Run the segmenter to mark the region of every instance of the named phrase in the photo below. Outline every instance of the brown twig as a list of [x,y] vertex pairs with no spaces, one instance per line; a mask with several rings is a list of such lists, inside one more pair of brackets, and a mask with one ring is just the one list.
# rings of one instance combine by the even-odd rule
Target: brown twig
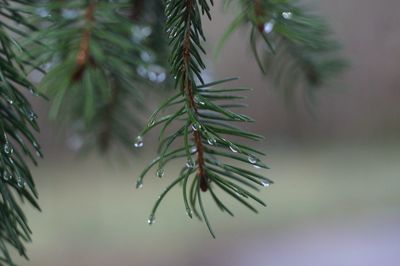
[[[189,72],[190,66],[190,53],[191,45],[190,34],[191,22],[190,13],[193,7],[193,3],[192,0],[186,0],[186,13],[187,11],[186,24],[187,22],[183,43],[183,70],[182,68],[183,76],[183,89],[185,94],[189,101],[189,107],[193,110],[196,115],[198,115],[198,111],[196,103],[194,99],[193,86],[190,76]],[[200,179],[200,187],[202,191],[207,191],[208,187],[208,178],[207,173],[204,168],[205,163],[204,158],[204,147],[202,141],[202,136],[199,130],[193,132],[196,147],[197,149],[198,176]]]
[[94,22],[95,2],[91,1],[86,11],[85,18],[87,25],[82,37],[81,40],[76,60],[77,67],[72,76],[72,80],[75,82],[80,80],[82,77],[88,63],[93,64],[93,60],[90,55],[89,47],[91,35],[92,25],[90,25]]

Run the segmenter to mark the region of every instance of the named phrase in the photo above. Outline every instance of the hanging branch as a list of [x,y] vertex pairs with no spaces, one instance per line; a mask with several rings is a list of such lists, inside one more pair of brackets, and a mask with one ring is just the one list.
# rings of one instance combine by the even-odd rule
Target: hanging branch
[[[200,55],[204,50],[201,44],[201,40],[205,40],[201,22],[201,15],[205,13],[210,18],[210,1],[200,0],[170,0],[166,2],[167,27],[172,53],[170,59],[172,70],[179,92],[164,102],[150,117],[148,125],[136,139],[135,147],[143,147],[143,135],[156,126],[162,126],[159,138],[160,142],[158,150],[159,155],[143,172],[138,179],[137,188],[142,187],[144,177],[152,167],[158,165],[157,172],[157,177],[164,177],[164,168],[167,164],[175,159],[186,158],[186,163],[178,176],[159,197],[155,204],[148,221],[151,225],[155,220],[155,214],[161,202],[169,191],[178,183],[182,183],[183,199],[188,216],[192,218],[192,212],[200,219],[204,219],[212,236],[214,235],[207,217],[202,198],[202,194],[208,192],[220,209],[231,215],[234,215],[222,202],[219,197],[217,191],[223,191],[253,211],[258,212],[248,201],[252,199],[264,206],[264,202],[243,187],[258,190],[256,185],[267,186],[273,182],[262,175],[241,167],[240,163],[258,168],[267,168],[258,157],[265,154],[233,139],[256,140],[262,140],[261,136],[247,132],[226,122],[252,122],[250,118],[244,115],[236,113],[230,110],[244,106],[235,102],[227,103],[243,97],[230,94],[248,90],[244,88],[220,88],[216,86],[235,79],[228,79],[205,84],[201,75],[205,65]],[[165,136],[168,129],[175,121],[180,123],[178,131],[172,130],[169,135]],[[173,113],[159,117],[160,113],[167,110],[176,109]],[[178,145],[178,139],[182,139]]]
[[240,13],[231,24],[218,45],[217,53],[232,33],[242,25],[250,25],[251,29],[250,38],[250,45],[256,61],[263,73],[272,77],[276,87],[282,90],[288,102],[292,101],[298,88],[303,88],[309,101],[313,99],[315,93],[333,77],[340,73],[345,68],[346,62],[337,54],[340,48],[337,42],[331,38],[332,32],[322,18],[308,14],[296,1],[282,0],[275,1],[265,0],[241,0],[237,1],[229,0],[225,2],[240,2]]
[[[142,126],[140,112],[146,109],[145,104],[144,88],[151,88],[155,84],[160,85],[166,78],[165,69],[155,62],[154,52],[145,43],[151,34],[151,28],[146,28],[138,21],[133,21],[130,17],[132,3],[124,1],[85,1],[76,0],[65,2],[39,3],[36,8],[46,9],[46,16],[39,13],[37,20],[43,25],[43,29],[36,34],[32,35],[28,44],[33,57],[37,59],[36,64],[47,66],[47,73],[40,84],[39,89],[50,97],[52,105],[50,112],[51,118],[65,121],[67,125],[71,126],[82,139],[85,147],[99,147],[101,151],[107,151],[115,140],[121,143],[124,148],[129,147],[131,142],[130,135],[133,130],[138,131]],[[39,39],[43,45],[34,45]]]
[[36,28],[25,20],[22,11],[28,1],[0,1],[0,265],[15,265],[12,260],[9,249],[13,248],[22,256],[27,258],[25,243],[31,241],[31,231],[26,217],[21,207],[21,202],[28,201],[34,208],[41,210],[36,200],[38,196],[35,185],[26,161],[28,157],[36,165],[36,156],[32,153],[33,149],[38,156],[42,156],[41,149],[32,132],[39,130],[36,120],[37,116],[32,109],[31,105],[22,92],[27,91],[37,96],[36,88],[27,80],[27,75],[24,64],[28,63],[20,60],[22,54],[27,53],[19,44],[16,38],[25,37],[28,32]]

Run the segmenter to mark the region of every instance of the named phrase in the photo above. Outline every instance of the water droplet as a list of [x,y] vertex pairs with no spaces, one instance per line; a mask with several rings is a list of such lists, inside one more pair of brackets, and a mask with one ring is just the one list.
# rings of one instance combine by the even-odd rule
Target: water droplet
[[6,99],[8,103],[12,105],[14,102],[11,98],[8,98]]
[[201,125],[199,123],[195,123],[191,125],[193,126],[192,127],[193,131],[199,131],[197,130],[201,129]]
[[134,26],[133,26],[131,31],[132,33],[132,41],[136,43],[138,43],[142,41],[151,35],[152,31],[152,28],[149,26],[140,26],[136,25]]
[[137,74],[141,76],[142,77],[147,77],[148,73],[147,67],[146,69],[145,67],[141,65],[139,66],[138,66],[136,70]]
[[195,167],[196,164],[193,158],[189,158],[186,164],[187,168],[191,168],[191,169]]
[[158,176],[156,177],[162,178],[163,177],[165,172],[163,168],[159,168],[157,171],[156,175]]
[[262,179],[264,180],[261,180],[261,183],[263,187],[269,187],[271,183],[270,182],[270,181],[266,179]]
[[[75,132],[70,136],[68,136],[66,140],[66,144],[69,149],[73,151],[77,151],[81,149],[82,148],[84,144],[84,140],[82,136],[76,132]],[[41,148],[36,148],[39,149]]]
[[28,117],[30,121],[33,121],[37,119],[38,117],[34,112],[30,110],[28,113]]
[[231,144],[229,147],[232,152],[237,153],[239,151],[237,147],[235,145]]
[[261,167],[259,165],[255,164],[253,164],[253,167],[257,169],[260,169]]
[[217,140],[216,139],[211,137],[212,138],[208,138],[207,143],[208,141],[208,144],[213,146],[214,145],[216,144]]
[[8,142],[7,141],[4,145],[3,149],[5,154],[11,155],[13,152],[14,151],[12,145]]
[[150,225],[154,224],[155,220],[155,215],[153,214],[151,214],[148,219],[148,224]]
[[197,147],[196,146],[192,146],[190,152],[192,153],[196,153],[197,151]]
[[141,59],[145,62],[153,62],[154,60],[154,55],[146,51],[144,51],[140,53],[140,55]]
[[166,72],[164,68],[160,66],[156,65],[150,65],[148,71],[148,79],[153,82],[158,83],[162,83],[166,78]]
[[275,22],[274,20],[270,20],[270,21],[264,24],[264,29],[263,27],[264,32],[268,34],[272,32],[274,28]]
[[200,105],[205,105],[205,103],[201,98],[199,95],[196,95],[194,98],[195,102]]
[[43,7],[38,7],[40,8],[36,8],[36,15],[38,15],[38,16],[43,18],[48,17],[52,16],[51,15],[50,12],[47,8]]
[[148,127],[152,127],[155,123],[155,120],[153,119],[148,122]]
[[18,187],[23,188],[26,184],[25,180],[21,177],[18,177],[17,179],[17,183]]
[[192,211],[188,206],[186,209],[186,213],[191,219],[192,217]]
[[136,188],[139,189],[143,187],[143,180],[142,179],[138,179],[136,183]]
[[73,9],[69,9],[67,8],[62,10],[62,15],[65,19],[70,20],[77,18],[78,14],[79,15],[77,10]]
[[134,144],[135,149],[136,148],[140,148],[144,146],[143,138],[141,136],[137,136],[139,137],[136,137]]
[[3,179],[6,181],[10,180],[11,178],[10,179],[11,175],[9,175],[7,171],[4,171],[3,174]]
[[255,164],[260,160],[252,155],[249,155],[248,157],[248,161],[252,164]]
[[29,90],[32,95],[35,96],[39,96],[39,95],[35,90],[34,88],[30,88]]
[[284,19],[288,19],[288,20],[292,18],[293,17],[293,13],[289,11],[285,11],[287,12],[282,12],[282,16]]

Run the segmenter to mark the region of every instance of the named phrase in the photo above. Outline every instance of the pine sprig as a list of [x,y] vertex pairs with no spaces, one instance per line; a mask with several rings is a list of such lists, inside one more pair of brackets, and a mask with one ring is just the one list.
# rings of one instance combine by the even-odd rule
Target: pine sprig
[[[340,46],[332,37],[332,33],[329,27],[323,19],[317,16],[309,14],[297,1],[287,0],[272,1],[268,0],[239,0],[240,11],[238,16],[234,19],[221,40],[217,50],[217,53],[232,33],[242,25],[250,25],[251,29],[250,36],[250,46],[257,63],[263,73],[272,77],[276,88],[280,89],[288,102],[292,101],[300,89],[304,89],[308,100],[312,100],[316,92],[332,78],[341,72],[346,67],[346,62],[339,54]],[[236,1],[229,0],[228,3]]]
[[36,200],[38,195],[28,166],[27,157],[36,165],[36,156],[43,156],[39,145],[34,136],[33,132],[39,130],[36,120],[37,116],[32,109],[31,105],[22,92],[27,91],[37,96],[35,88],[27,78],[24,63],[20,58],[26,51],[18,44],[18,39],[25,36],[31,30],[36,28],[25,19],[22,10],[29,1],[0,1],[0,265],[14,265],[8,248],[13,247],[21,256],[27,257],[24,243],[31,241],[31,233],[27,219],[21,207],[21,202],[28,201],[34,208],[41,210]]
[[[129,147],[131,132],[142,127],[140,112],[146,109],[143,88],[149,88],[155,84],[160,85],[166,78],[165,69],[155,62],[154,53],[145,43],[151,33],[151,29],[131,18],[130,8],[132,4],[125,1],[84,1],[76,0],[67,2],[62,1],[47,3],[40,3],[37,8],[45,9],[47,15],[39,16],[38,21],[43,24],[43,29],[36,34],[32,35],[29,43],[33,57],[37,59],[37,64],[50,68],[39,86],[42,92],[50,96],[52,104],[50,112],[51,118],[66,121],[68,125],[79,125],[76,130],[83,138],[83,143],[88,147],[98,146],[103,151],[108,150],[113,140],[119,141],[123,147]],[[39,40],[43,45],[32,45]]]
[[[164,166],[176,159],[185,159],[186,162],[177,178],[166,189],[160,196],[156,202],[148,220],[151,225],[155,219],[155,214],[161,202],[169,191],[178,184],[182,184],[183,199],[187,214],[192,218],[192,212],[200,219],[205,221],[213,237],[214,235],[205,211],[202,194],[209,192],[217,205],[221,210],[233,215],[231,211],[224,205],[217,194],[216,189],[225,192],[256,213],[258,211],[247,201],[254,200],[265,207],[265,203],[258,198],[244,187],[258,190],[255,185],[267,186],[273,182],[259,174],[245,169],[245,164],[258,168],[268,168],[258,157],[264,154],[244,144],[241,141],[262,140],[261,136],[247,132],[226,122],[252,122],[251,118],[231,110],[242,106],[234,101],[242,97],[230,93],[240,92],[247,89],[241,88],[216,88],[214,87],[234,79],[228,79],[205,84],[202,78],[202,70],[206,68],[201,56],[204,50],[200,41],[205,40],[200,17],[205,14],[210,18],[211,1],[193,0],[171,0],[166,2],[167,28],[170,38],[172,53],[170,60],[177,87],[179,92],[164,102],[152,115],[147,126],[136,140],[135,147],[143,147],[143,135],[154,127],[161,126],[160,141],[158,151],[159,155],[143,172],[138,179],[137,188],[142,187],[144,177],[152,167],[157,167],[157,177],[164,177]],[[166,134],[168,128],[179,123],[178,130]],[[165,116],[160,114],[166,111],[173,111]]]

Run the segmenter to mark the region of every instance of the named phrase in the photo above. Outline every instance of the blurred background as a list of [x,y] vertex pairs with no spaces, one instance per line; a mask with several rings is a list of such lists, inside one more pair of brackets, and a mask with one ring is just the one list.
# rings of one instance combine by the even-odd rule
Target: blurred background
[[[376,1],[370,0],[308,0],[316,13],[326,17],[344,48],[343,53],[351,63],[351,67],[319,95],[315,118],[301,108],[289,109],[285,107],[283,99],[262,76],[248,48],[246,31],[239,31],[230,39],[218,60],[209,57],[210,74],[216,78],[240,76],[239,84],[254,88],[253,92],[249,93],[247,113],[256,119],[257,123],[248,128],[267,137],[262,147],[268,155],[265,161],[272,167],[265,174],[276,182],[259,195],[269,205],[256,216],[234,202],[228,201],[237,216],[233,219],[219,212],[211,201],[206,203],[208,214],[218,239],[212,240],[205,225],[186,216],[180,192],[176,189],[170,193],[158,211],[155,225],[147,225],[147,218],[156,198],[171,178],[175,176],[177,167],[169,167],[161,180],[150,174],[141,190],[134,189],[137,175],[155,154],[156,141],[149,137],[145,138],[145,147],[134,156],[106,158],[93,154],[81,157],[75,152],[80,145],[80,138],[57,130],[57,126],[46,120],[48,106],[46,102],[33,98],[40,117],[41,131],[39,139],[44,148],[45,158],[33,171],[40,194],[41,214],[26,208],[33,233],[33,244],[28,246],[31,262],[19,261],[20,265],[43,266],[131,266],[222,266],[226,265],[311,266],[353,266],[400,265],[400,65],[400,2],[395,0]],[[204,22],[210,53],[234,15],[216,8],[212,23]]]

